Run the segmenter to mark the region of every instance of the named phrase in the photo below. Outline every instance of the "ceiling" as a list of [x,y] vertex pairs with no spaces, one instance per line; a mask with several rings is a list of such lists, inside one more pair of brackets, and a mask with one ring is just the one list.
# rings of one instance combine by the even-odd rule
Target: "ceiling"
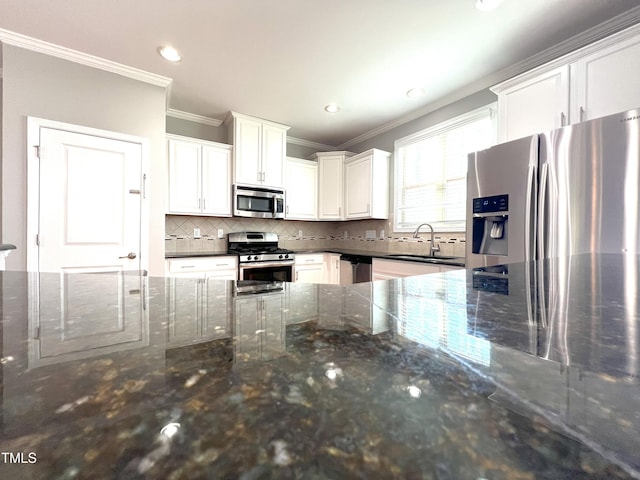
[[[291,125],[291,137],[343,148],[374,129],[427,112],[506,78],[528,59],[616,16],[619,24],[623,11],[637,20],[639,0],[504,0],[494,11],[477,11],[472,0],[83,0],[0,0],[0,28],[174,79],[167,104],[171,109],[223,120],[231,110]],[[170,44],[182,52],[182,62],[170,65],[157,54],[157,47]],[[330,101],[340,104],[341,111],[332,115],[322,110]],[[405,93],[412,87],[425,89],[421,98],[408,98]]]

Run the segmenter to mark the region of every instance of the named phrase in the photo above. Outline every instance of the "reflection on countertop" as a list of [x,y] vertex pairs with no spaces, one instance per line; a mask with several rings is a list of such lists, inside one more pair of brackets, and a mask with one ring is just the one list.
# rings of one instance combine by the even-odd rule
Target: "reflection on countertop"
[[2,272],[0,451],[36,453],[36,464],[3,464],[7,477],[232,478],[346,478],[357,476],[372,478],[640,478],[639,299],[640,257],[627,255],[584,255],[564,259],[511,265],[503,269],[466,270],[343,286],[291,283],[282,291],[234,296],[235,282],[208,279],[79,274],[69,275]]

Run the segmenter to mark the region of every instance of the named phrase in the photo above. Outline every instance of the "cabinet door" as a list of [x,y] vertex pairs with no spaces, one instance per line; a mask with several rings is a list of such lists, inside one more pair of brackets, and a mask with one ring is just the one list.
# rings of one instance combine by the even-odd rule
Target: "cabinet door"
[[370,216],[371,200],[371,164],[372,156],[365,156],[354,161],[350,160],[345,163],[345,218],[349,219],[356,218],[365,218]]
[[323,283],[324,279],[324,273],[323,264],[312,264],[308,265],[295,265],[295,282],[308,283],[315,283],[313,284]]
[[569,65],[564,65],[523,81],[500,92],[498,97],[499,119],[498,135],[500,142],[511,140],[561,127],[568,124],[569,104]]
[[200,203],[201,199],[200,184],[200,163],[201,147],[197,144],[175,140],[168,140],[169,176],[169,201],[168,209],[170,213],[200,213]]
[[336,254],[326,253],[324,256],[324,282],[322,283],[335,284],[336,285],[340,283],[340,255]]
[[318,173],[319,177],[318,196],[318,218],[322,220],[339,220],[343,219],[343,177],[344,159],[340,154],[335,156],[324,156],[318,159]]
[[232,282],[227,280],[223,280],[213,276],[208,276],[204,281],[203,295],[202,336],[208,338],[216,338],[227,337],[231,335],[231,327],[230,329],[231,316]]
[[231,216],[231,151],[227,148],[204,145],[202,149],[202,213],[220,216]]
[[260,160],[261,156],[262,134],[262,123],[258,121],[242,118],[236,118],[234,121],[234,161],[235,183],[242,183],[252,185],[261,185],[262,176]]
[[287,158],[286,163],[286,183],[285,187],[286,193],[286,219],[313,220],[317,219],[317,179],[318,165],[316,162],[292,158]]
[[285,300],[285,293],[279,293],[277,294],[262,296],[262,306],[263,326],[261,358],[266,360],[280,356],[285,352],[286,348],[285,342],[286,338],[286,329],[284,320]]
[[640,38],[632,38],[620,42],[584,57],[575,63],[575,89],[577,93],[573,106],[572,123],[596,118],[623,111],[640,107]]
[[259,359],[261,349],[262,321],[261,300],[259,296],[252,295],[242,298],[235,297],[234,302],[234,321],[235,327],[234,356],[235,362],[240,363]]
[[202,279],[196,278],[170,278],[168,281],[167,310],[168,322],[168,344],[186,344],[196,342],[200,338],[201,334],[200,312],[201,308],[201,295],[200,295]]
[[281,188],[284,184],[284,164],[286,153],[286,129],[268,124],[262,125],[262,139],[261,158],[262,184],[269,187],[276,187]]

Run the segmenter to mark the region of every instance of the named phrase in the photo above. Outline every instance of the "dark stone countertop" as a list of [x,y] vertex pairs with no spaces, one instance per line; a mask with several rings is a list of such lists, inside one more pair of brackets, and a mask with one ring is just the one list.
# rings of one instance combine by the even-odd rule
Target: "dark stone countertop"
[[640,478],[640,336],[640,256],[588,255],[481,270],[464,270],[345,286],[289,283],[283,292],[235,297],[233,281],[103,274],[45,274],[2,272],[0,448],[2,478],[332,478],[521,479]]
[[[438,264],[465,267],[465,257],[431,257],[408,254],[384,252],[380,252],[368,250],[346,249],[330,249],[293,249],[294,253],[298,254],[313,253],[333,253],[374,258],[403,261],[410,261],[422,263]],[[227,251],[199,251],[197,252],[166,252],[165,259],[193,257],[208,257],[213,256],[228,255]]]
[[12,244],[0,244],[0,251],[4,251],[17,249],[16,248],[16,246]]

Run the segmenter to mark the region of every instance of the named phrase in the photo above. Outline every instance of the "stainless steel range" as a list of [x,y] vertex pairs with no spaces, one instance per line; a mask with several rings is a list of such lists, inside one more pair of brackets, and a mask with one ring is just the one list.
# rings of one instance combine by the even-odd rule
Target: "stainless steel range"
[[238,255],[239,261],[239,281],[266,282],[292,282],[295,255],[292,251],[280,248],[278,244],[278,234],[271,232],[236,232],[228,234],[228,253]]

